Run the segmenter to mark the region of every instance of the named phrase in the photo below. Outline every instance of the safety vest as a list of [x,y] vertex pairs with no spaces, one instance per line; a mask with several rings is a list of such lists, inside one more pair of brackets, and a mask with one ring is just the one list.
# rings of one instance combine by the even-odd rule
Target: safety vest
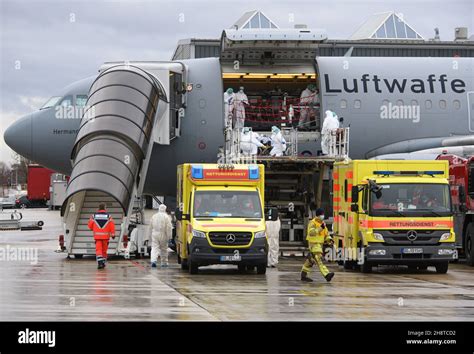
[[111,216],[104,210],[100,210],[92,216],[89,220],[88,224],[88,228],[93,231],[93,235],[95,240],[107,240],[111,237],[115,237],[115,225]]
[[310,243],[317,243],[322,245],[328,239],[326,238],[330,238],[327,226],[323,229],[322,230],[321,226],[323,222],[319,219],[315,218],[309,222],[307,230],[307,235],[306,240]]

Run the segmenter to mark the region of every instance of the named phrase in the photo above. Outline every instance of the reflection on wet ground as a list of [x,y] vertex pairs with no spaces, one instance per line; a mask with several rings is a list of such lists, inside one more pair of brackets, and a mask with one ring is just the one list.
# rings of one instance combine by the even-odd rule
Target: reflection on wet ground
[[28,214],[46,221],[43,231],[0,231],[0,248],[4,250],[19,248],[35,248],[39,252],[37,261],[0,260],[0,320],[46,321],[79,320],[177,321],[182,320],[204,321],[227,320],[401,320],[472,320],[474,316],[474,269],[463,264],[452,264],[447,275],[436,274],[433,268],[426,271],[411,271],[403,267],[380,267],[371,274],[364,274],[354,271],[346,271],[336,265],[329,266],[337,274],[330,284],[317,273],[313,273],[314,283],[300,283],[299,272],[303,260],[298,258],[284,258],[277,269],[268,269],[266,276],[250,272],[241,275],[234,266],[214,266],[201,268],[199,275],[190,275],[179,268],[172,255],[170,269],[150,269],[147,259],[131,260],[110,260],[107,270],[97,270],[94,258],[66,259],[66,255],[54,253],[60,228],[58,213],[42,210],[26,211],[25,218]]

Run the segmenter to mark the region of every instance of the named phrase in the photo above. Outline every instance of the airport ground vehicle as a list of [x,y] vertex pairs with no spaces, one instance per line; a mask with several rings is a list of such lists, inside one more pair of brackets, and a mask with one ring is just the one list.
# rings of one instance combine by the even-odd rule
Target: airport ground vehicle
[[41,230],[44,222],[40,220],[36,221],[22,221],[23,217],[22,213],[17,211],[18,210],[14,210],[10,212],[0,212],[0,231],[6,231],[17,230],[19,229],[23,231],[30,230]]
[[26,205],[26,207],[37,206],[46,206],[47,202],[50,198],[50,190],[51,176],[53,173],[53,171],[49,169],[36,164],[28,165],[27,186],[27,197],[28,203],[24,199],[21,205]]
[[268,245],[265,230],[264,205],[264,165],[226,165],[226,169],[216,164],[183,164],[178,166],[178,176],[177,197],[178,207],[175,214],[177,221],[177,247],[178,259],[183,269],[188,269],[191,274],[197,274],[199,266],[215,264],[237,264],[240,270],[244,270],[248,267],[256,267],[258,275],[266,273]]
[[50,176],[50,185],[49,189],[50,193],[49,207],[54,210],[61,207],[61,206],[64,201],[66,195],[67,185],[67,177],[61,174],[57,173],[52,173]]
[[361,272],[370,272],[373,266],[381,264],[395,264],[424,269],[429,266],[435,266],[438,273],[447,273],[449,261],[457,259],[451,200],[448,181],[448,163],[444,161],[394,160],[354,160],[346,162],[335,162],[334,167],[334,197],[334,224],[335,246],[339,247],[345,269],[353,268],[360,264]]
[[454,216],[454,228],[456,235],[456,245],[461,252],[463,252],[469,265],[474,266],[474,251],[473,247],[474,241],[474,156],[467,158],[463,158],[455,155],[447,154],[438,155],[438,160],[447,160],[449,163],[449,181],[450,185]]

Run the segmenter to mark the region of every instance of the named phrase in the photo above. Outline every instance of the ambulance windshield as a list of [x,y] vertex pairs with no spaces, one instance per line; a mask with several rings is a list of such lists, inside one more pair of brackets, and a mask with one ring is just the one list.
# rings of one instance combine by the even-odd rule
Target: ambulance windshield
[[238,218],[262,218],[262,209],[259,194],[257,191],[234,191],[230,190],[222,191],[198,191],[195,192],[193,214],[194,217]]
[[380,193],[370,192],[370,214],[376,216],[418,216],[422,217],[437,216],[447,216],[451,215],[451,208],[449,186],[444,184],[415,184],[394,183],[390,184],[378,184],[381,188]]

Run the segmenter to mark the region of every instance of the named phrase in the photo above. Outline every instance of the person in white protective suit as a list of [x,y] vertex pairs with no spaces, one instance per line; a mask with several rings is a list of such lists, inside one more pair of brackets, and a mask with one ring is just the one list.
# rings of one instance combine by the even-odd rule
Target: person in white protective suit
[[309,128],[311,119],[311,113],[314,108],[319,105],[319,97],[316,90],[316,86],[313,84],[309,84],[306,89],[302,91],[300,98],[300,116],[298,126],[298,128]]
[[170,216],[166,212],[166,205],[162,204],[159,207],[158,212],[153,215],[151,219],[151,238],[152,242],[151,257],[151,267],[157,267],[158,254],[160,255],[161,263],[161,267],[168,267],[168,242],[172,236],[172,225]]
[[283,156],[283,154],[286,150],[286,142],[279,128],[275,126],[272,126],[272,133],[271,137],[272,145],[272,150],[270,151],[270,155],[278,157]]
[[260,147],[264,147],[263,143],[261,141],[261,136],[257,133],[253,131],[251,131],[252,139],[253,145],[252,143],[252,148],[251,155],[255,156],[256,155],[258,154],[258,148]]
[[263,145],[254,134],[249,127],[244,127],[242,130],[240,141],[240,148],[244,156],[256,155],[258,151],[258,147],[263,147]]
[[232,123],[233,110],[234,106],[235,94],[232,88],[228,88],[224,93],[224,115],[226,127],[230,122],[230,127]]
[[240,129],[244,127],[245,121],[245,106],[250,104],[249,103],[248,98],[246,94],[244,92],[244,87],[240,87],[238,92],[235,94],[234,103],[235,124],[235,128]]
[[339,127],[339,121],[337,115],[333,112],[329,110],[325,111],[326,116],[324,120],[321,132],[322,137],[321,140],[321,144],[322,152],[324,155],[328,155],[329,153],[330,138],[331,132],[338,129]]
[[266,230],[268,241],[269,248],[268,255],[268,261],[267,265],[272,268],[276,267],[278,263],[279,251],[279,238],[280,234],[281,224],[278,214],[278,208],[270,208],[268,217],[266,221]]

